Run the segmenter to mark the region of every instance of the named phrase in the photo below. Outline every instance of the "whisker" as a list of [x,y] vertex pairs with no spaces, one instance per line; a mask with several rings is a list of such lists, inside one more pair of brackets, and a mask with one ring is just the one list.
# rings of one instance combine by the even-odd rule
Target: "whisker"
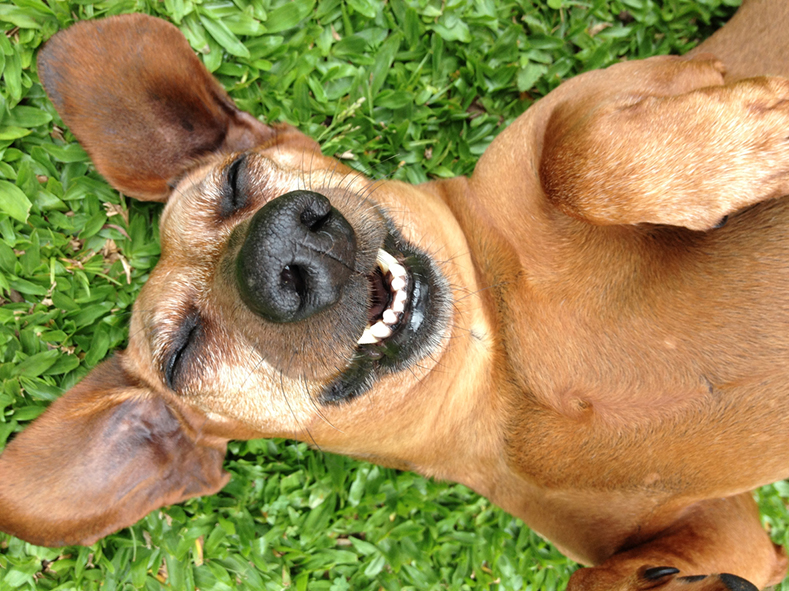
[[283,370],[279,370],[280,382],[280,388],[284,399],[293,418],[297,425],[301,426],[306,432],[310,440],[317,450],[323,451],[317,443],[308,427],[302,424],[297,417],[292,407],[289,399],[286,393],[284,385],[284,374]]
[[504,281],[497,283],[486,286],[477,290],[472,291],[461,297],[456,299],[457,303],[471,297],[477,295],[482,292],[493,289],[508,285],[511,283],[510,282]]
[[309,389],[307,382],[306,377],[302,376],[302,382],[304,386],[305,390],[305,394],[313,407],[317,415],[328,425],[333,429],[339,432],[344,434],[344,432],[329,421],[328,419],[323,413],[320,408],[316,403],[314,399],[310,394]]

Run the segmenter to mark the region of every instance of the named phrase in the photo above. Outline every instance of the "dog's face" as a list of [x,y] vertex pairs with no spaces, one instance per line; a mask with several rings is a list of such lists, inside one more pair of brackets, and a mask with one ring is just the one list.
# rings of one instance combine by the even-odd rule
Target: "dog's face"
[[160,223],[162,257],[134,306],[128,348],[97,368],[8,446],[0,459],[5,484],[0,483],[0,529],[40,544],[89,543],[161,506],[220,489],[228,480],[221,466],[227,440],[266,436],[291,436],[330,450],[442,477],[466,476],[465,482],[480,489],[490,476],[468,470],[469,453],[491,455],[499,430],[486,424],[495,414],[483,412],[470,394],[491,347],[485,309],[473,296],[478,289],[468,244],[438,185],[417,187],[395,182],[374,182],[320,153],[316,143],[288,126],[270,127],[239,111],[199,62],[176,27],[142,14],[77,25],[53,39],[39,57],[39,74],[53,103],[103,175],[120,191],[137,198],[167,201]]
[[[391,183],[377,184],[319,154],[293,153],[280,146],[218,156],[189,172],[175,187],[161,218],[162,258],[135,305],[126,365],[157,389],[168,390],[199,408],[236,419],[267,436],[318,437],[327,418],[340,431],[358,421],[370,423],[370,409],[392,408],[414,387],[423,387],[449,343],[452,295],[448,277],[457,278],[452,257],[464,248],[458,236],[442,228],[443,206],[428,195]],[[349,421],[348,416],[359,412],[366,416]]]

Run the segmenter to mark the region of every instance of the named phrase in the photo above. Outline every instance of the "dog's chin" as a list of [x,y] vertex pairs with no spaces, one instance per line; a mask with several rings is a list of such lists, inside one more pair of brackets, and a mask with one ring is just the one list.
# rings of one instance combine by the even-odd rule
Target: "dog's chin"
[[430,255],[404,240],[392,224],[387,224],[389,232],[378,254],[377,269],[367,277],[372,287],[368,315],[368,324],[358,342],[354,353],[346,369],[330,381],[320,394],[320,401],[325,404],[338,404],[349,401],[364,394],[380,379],[388,374],[407,370],[440,348],[449,326],[451,303],[451,291],[447,281]]

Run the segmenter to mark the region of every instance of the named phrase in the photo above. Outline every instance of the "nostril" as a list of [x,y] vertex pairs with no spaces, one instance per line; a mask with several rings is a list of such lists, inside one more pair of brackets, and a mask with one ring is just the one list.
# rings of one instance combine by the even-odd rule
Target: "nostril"
[[294,265],[285,266],[280,275],[280,284],[283,289],[297,294],[301,300],[305,296],[306,290],[306,283],[303,270],[301,267]]
[[331,210],[321,216],[317,216],[315,211],[307,210],[301,213],[300,219],[301,223],[309,229],[310,231],[315,233],[320,231],[329,220],[331,216]]
[[253,216],[245,239],[236,259],[237,284],[241,298],[252,311],[273,322],[294,322],[303,320],[335,305],[340,299],[353,270],[356,254],[356,242],[354,230],[340,212],[336,210],[325,196],[307,191],[293,191],[269,202]]

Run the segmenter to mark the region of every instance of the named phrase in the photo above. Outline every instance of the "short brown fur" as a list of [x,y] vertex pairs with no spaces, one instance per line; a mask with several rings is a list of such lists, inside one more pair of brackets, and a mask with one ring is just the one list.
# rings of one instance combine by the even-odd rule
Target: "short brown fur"
[[[169,200],[161,220],[162,258],[135,305],[129,348],[101,365],[9,444],[0,458],[0,529],[40,545],[89,544],[163,505],[219,490],[228,480],[220,465],[228,439],[281,436],[303,439],[332,451],[467,484],[545,535],[569,556],[589,566],[571,577],[572,590],[724,590],[775,585],[786,575],[787,557],[761,527],[751,489],[789,476],[789,295],[789,82],[776,76],[789,75],[789,6],[782,0],[747,0],[733,20],[690,57],[659,57],[580,75],[541,100],[495,139],[471,177],[412,186],[396,182],[371,182],[319,153],[316,143],[289,126],[267,126],[237,109],[172,25],[138,14],[79,24],[52,39],[39,56],[39,72],[49,95],[102,174],[118,189],[140,199]],[[337,304],[308,320],[289,324],[265,322],[240,301],[232,266],[254,213],[276,197],[304,187],[325,195],[354,229],[358,245],[352,273]],[[326,387],[350,365],[368,315],[368,277],[387,233],[387,217],[406,241],[421,247],[436,264],[451,292],[451,318],[436,328],[436,343],[405,371],[384,375],[357,398],[334,404],[320,398]],[[219,209],[227,168],[245,152],[245,204],[228,216]],[[183,325],[196,314],[201,318],[189,355],[169,378],[164,370]]]

